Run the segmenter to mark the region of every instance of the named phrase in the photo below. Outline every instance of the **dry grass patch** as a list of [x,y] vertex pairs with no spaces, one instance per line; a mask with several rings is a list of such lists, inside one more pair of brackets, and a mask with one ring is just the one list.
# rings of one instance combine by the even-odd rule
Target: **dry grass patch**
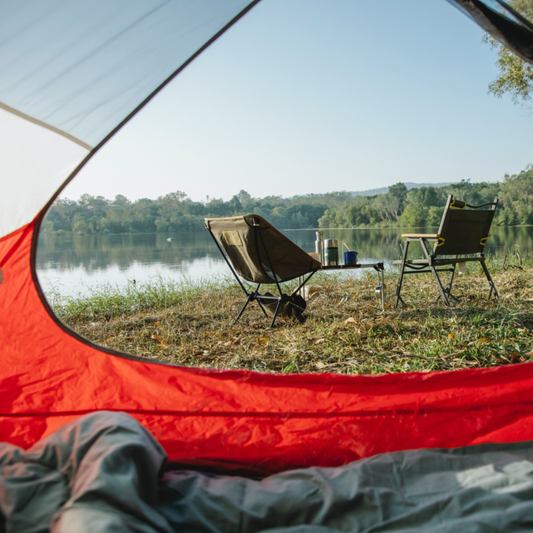
[[388,286],[386,311],[382,311],[374,292],[376,277],[369,275],[358,280],[324,276],[316,278],[313,284],[324,288],[308,302],[306,323],[300,324],[292,319],[278,319],[276,327],[272,329],[256,303],[251,304],[239,322],[232,323],[244,301],[239,287],[227,280],[210,284],[177,283],[161,280],[142,287],[130,287],[122,292],[108,287],[95,292],[88,297],[66,300],[57,297],[52,303],[61,319],[74,330],[97,344],[139,356],[179,365],[227,369],[245,369],[270,372],[332,372],[348,374],[375,374],[397,372],[448,370],[528,362],[533,348],[532,278],[533,264],[504,270],[496,261],[490,268],[500,295],[500,301],[486,301],[489,286],[475,265],[465,274],[456,278],[454,293],[461,298],[455,307],[447,308],[435,300],[438,292],[430,276],[416,276],[405,280],[403,296],[409,306],[396,310],[391,307],[397,278],[395,273],[387,272]]

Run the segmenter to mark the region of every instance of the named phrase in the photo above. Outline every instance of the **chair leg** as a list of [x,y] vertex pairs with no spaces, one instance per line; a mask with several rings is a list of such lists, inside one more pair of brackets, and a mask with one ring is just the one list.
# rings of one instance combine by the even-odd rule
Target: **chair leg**
[[449,306],[450,304],[448,296],[443,286],[437,271],[436,270],[434,266],[430,265],[430,268],[434,276],[440,295],[440,296],[445,304],[445,305]]
[[378,282],[378,286],[381,287],[380,292],[380,300],[382,311],[385,311],[385,291],[384,270],[378,270],[377,273]]
[[261,284],[258,284],[254,292],[252,293],[246,293],[248,297],[237,317],[234,322],[234,324],[237,323],[240,318],[244,312],[250,302],[256,300],[258,304],[266,318],[269,318],[269,316],[261,302],[259,298],[259,291]]
[[499,296],[497,290],[488,270],[485,263],[484,259],[481,259],[481,264],[485,274],[490,286],[490,289],[488,299],[490,300],[492,296],[493,292],[494,293],[495,299],[499,299]]
[[[292,290],[291,296],[296,295],[294,294],[299,294],[305,285],[314,275],[317,271],[315,270],[306,278],[303,276],[299,278],[299,283],[298,287],[293,291]],[[280,293],[281,295],[281,290]]]
[[447,285],[446,284],[445,291],[446,293],[451,296],[451,291],[455,273],[456,266],[454,263],[453,268],[450,272],[450,274]]
[[267,317],[268,319],[268,314],[265,309],[260,300],[257,300],[258,304],[260,307],[262,311],[266,318]]
[[237,323],[240,318],[244,312],[249,303],[254,299],[254,294],[252,293],[253,294],[249,294],[247,299],[241,310],[238,315],[234,322],[234,324]]
[[404,306],[405,304],[400,295],[403,282],[404,272],[407,259],[408,248],[409,246],[409,240],[405,244],[404,251],[402,255],[402,263],[399,275],[394,303],[394,308],[397,308],[400,300]]
[[258,284],[255,291],[253,300],[254,299],[255,299],[260,307],[264,315],[268,318],[268,315],[264,307],[261,302],[257,297],[259,295],[259,291],[261,284]]
[[273,328],[277,316],[282,302],[282,300],[280,299],[277,304],[276,309],[271,322],[270,327],[271,328]]
[[453,264],[453,269],[450,269],[450,274],[447,285],[443,291],[447,294],[448,298],[455,299],[453,300],[458,301],[461,299],[458,297],[454,296],[451,292],[455,274],[456,268],[456,264]]

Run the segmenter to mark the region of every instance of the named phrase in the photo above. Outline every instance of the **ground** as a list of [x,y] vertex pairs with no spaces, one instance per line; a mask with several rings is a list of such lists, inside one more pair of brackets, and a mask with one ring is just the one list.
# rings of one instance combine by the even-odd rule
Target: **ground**
[[321,288],[308,302],[306,323],[301,324],[294,319],[279,318],[275,328],[269,329],[270,321],[261,312],[257,303],[252,303],[238,323],[232,323],[244,301],[242,290],[229,279],[208,283],[178,283],[162,280],[140,287],[131,285],[125,292],[107,287],[96,290],[88,297],[52,302],[59,316],[68,326],[95,343],[127,353],[180,365],[226,369],[245,369],[270,372],[368,374],[419,371],[449,370],[510,364],[528,361],[533,355],[533,262],[521,261],[506,265],[497,260],[488,263],[501,298],[488,301],[488,284],[478,265],[470,264],[466,274],[456,276],[453,293],[460,298],[453,307],[445,307],[437,297],[436,285],[430,275],[412,276],[405,281],[402,294],[407,305],[395,310],[392,305],[398,273],[387,272],[387,301],[384,313],[375,294],[376,276],[369,274],[360,279],[325,276],[313,278],[312,285]]

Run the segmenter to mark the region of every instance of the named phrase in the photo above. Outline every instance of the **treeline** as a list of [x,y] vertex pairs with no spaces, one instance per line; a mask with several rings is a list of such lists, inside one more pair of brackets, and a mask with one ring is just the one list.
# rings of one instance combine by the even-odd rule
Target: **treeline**
[[67,199],[60,199],[56,201],[46,216],[43,226],[43,232],[59,234],[71,233],[85,235],[100,234],[149,233],[170,233],[203,229],[205,217],[224,217],[250,213],[254,213],[265,217],[277,227],[288,229],[310,228],[318,226],[318,219],[323,216],[328,207],[344,205],[350,193],[336,193],[287,199],[275,196],[260,199],[251,197],[246,191],[242,191],[227,201],[216,199],[204,202],[193,202],[185,193],[178,191],[153,200],[144,198],[133,202],[122,195],[117,195],[113,201],[100,196],[82,195],[78,201]]
[[490,183],[484,182],[475,184],[465,181],[441,187],[424,187],[408,190],[403,183],[398,183],[390,187],[388,192],[371,197],[355,197],[351,203],[326,210],[325,215],[318,220],[321,228],[350,228],[374,226],[387,227],[427,227],[439,225],[447,198],[449,194],[472,205],[478,205],[492,201],[498,197],[499,202],[495,217],[495,224],[504,226],[515,225],[533,225],[533,166],[530,165],[518,175],[506,175],[502,182]]
[[212,199],[202,203],[193,201],[180,191],[162,196],[155,200],[143,199],[131,201],[121,194],[110,200],[85,194],[78,201],[59,199],[50,210],[45,219],[42,230],[46,233],[63,234],[67,233],[82,234],[165,233],[203,229],[203,219],[207,217],[224,217],[252,213],[265,217],[275,226],[281,229],[382,227],[412,227],[435,226],[439,224],[448,193],[475,206],[492,200],[497,197],[501,200],[496,213],[495,223],[499,225],[533,225],[533,165],[517,175],[505,175],[503,182],[474,184],[464,180],[458,183],[442,187],[423,187],[409,190],[402,182],[390,187],[387,193],[373,196],[354,196],[348,192],[314,194],[284,198],[277,196],[254,198],[244,190],[227,201]]

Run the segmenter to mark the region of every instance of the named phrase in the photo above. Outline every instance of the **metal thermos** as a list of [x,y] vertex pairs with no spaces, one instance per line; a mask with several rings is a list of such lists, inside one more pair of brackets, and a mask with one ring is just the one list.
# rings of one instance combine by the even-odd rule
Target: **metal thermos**
[[339,266],[339,260],[338,243],[337,239],[327,239],[324,241],[324,266]]
[[316,234],[315,249],[318,259],[321,263],[324,263],[323,251],[324,239],[323,241],[324,232],[322,231],[317,231]]

